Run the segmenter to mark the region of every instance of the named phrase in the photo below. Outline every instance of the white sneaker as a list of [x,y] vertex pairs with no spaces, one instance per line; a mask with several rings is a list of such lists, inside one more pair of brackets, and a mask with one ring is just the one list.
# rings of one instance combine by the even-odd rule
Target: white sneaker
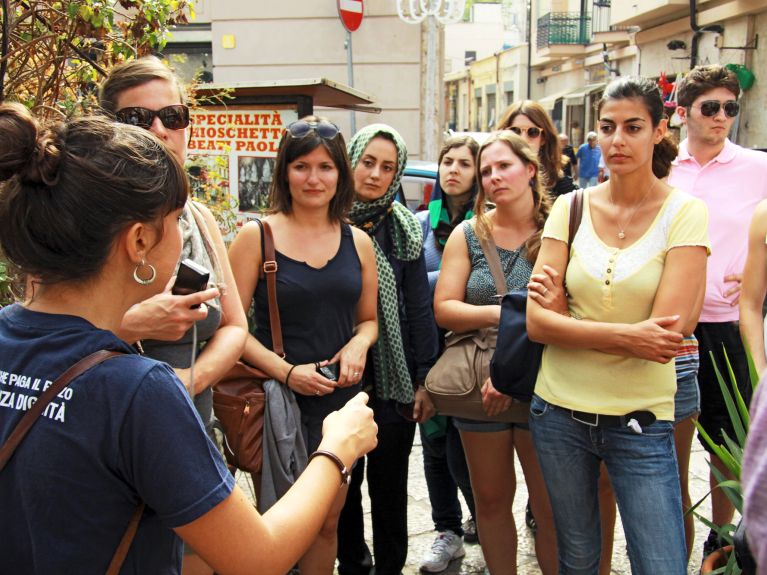
[[465,554],[462,537],[449,530],[440,533],[434,541],[430,550],[425,557],[420,567],[422,571],[433,573],[437,573],[445,570],[453,559],[463,557]]

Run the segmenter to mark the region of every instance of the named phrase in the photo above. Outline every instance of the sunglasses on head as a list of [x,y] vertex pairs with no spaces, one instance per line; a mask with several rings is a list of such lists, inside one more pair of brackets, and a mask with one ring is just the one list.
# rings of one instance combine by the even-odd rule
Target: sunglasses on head
[[737,116],[739,112],[739,105],[738,101],[730,100],[723,103],[715,100],[710,100],[704,101],[698,106],[702,115],[706,117],[712,117],[717,115],[722,107],[727,117],[733,118]]
[[525,132],[529,138],[536,138],[540,136],[543,130],[535,126],[524,129],[517,127],[509,127],[508,129],[518,135],[522,135],[523,132]]
[[157,116],[166,129],[179,130],[188,127],[190,122],[189,109],[186,105],[179,104],[165,107],[159,110],[152,110],[141,107],[130,107],[124,108],[116,112],[116,117],[119,122],[147,129],[151,127],[154,121]]
[[299,139],[303,138],[313,131],[322,138],[326,140],[332,140],[339,134],[340,130],[335,124],[325,121],[318,122],[302,120],[298,120],[288,125],[286,129],[289,134],[294,138]]

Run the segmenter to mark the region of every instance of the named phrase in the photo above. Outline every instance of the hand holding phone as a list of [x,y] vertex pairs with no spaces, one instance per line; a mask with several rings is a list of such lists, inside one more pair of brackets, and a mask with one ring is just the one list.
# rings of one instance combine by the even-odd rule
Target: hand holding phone
[[[180,263],[175,282],[171,290],[174,295],[186,295],[205,290],[207,286],[210,274],[204,267],[189,259],[185,259]],[[194,304],[192,308],[199,308],[201,304]]]
[[327,379],[333,381],[337,381],[339,374],[339,366],[338,362],[333,364],[328,364],[324,366],[318,366],[316,369],[317,372]]

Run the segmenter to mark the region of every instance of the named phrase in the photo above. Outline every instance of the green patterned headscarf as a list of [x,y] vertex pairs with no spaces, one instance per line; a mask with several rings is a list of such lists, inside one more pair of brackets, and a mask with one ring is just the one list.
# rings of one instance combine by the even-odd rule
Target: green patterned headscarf
[[375,237],[375,232],[383,225],[387,225],[392,242],[394,258],[404,261],[413,261],[421,255],[423,239],[421,225],[414,215],[402,204],[394,200],[399,189],[407,158],[407,149],[403,139],[393,128],[383,124],[373,124],[360,129],[349,142],[348,149],[352,170],[356,167],[370,141],[380,134],[393,142],[397,151],[397,169],[391,184],[383,196],[375,200],[366,202],[356,198],[349,213],[350,222],[368,233],[373,238],[378,274],[378,314],[379,332],[378,343],[373,347],[374,370],[377,396],[382,399],[393,399],[401,403],[410,403],[414,401],[413,387],[405,356],[401,333],[398,300],[398,291],[393,270]]

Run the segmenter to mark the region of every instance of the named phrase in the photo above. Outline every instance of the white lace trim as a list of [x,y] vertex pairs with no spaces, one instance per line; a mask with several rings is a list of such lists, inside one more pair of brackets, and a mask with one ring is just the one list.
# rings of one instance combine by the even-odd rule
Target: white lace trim
[[612,281],[617,282],[624,280],[639,270],[660,253],[666,252],[668,242],[668,238],[673,221],[681,208],[691,199],[688,195],[676,191],[669,197],[653,227],[640,239],[626,249],[613,248],[604,244],[594,233],[589,210],[583,209],[583,220],[574,240],[573,246],[585,271],[594,278],[600,280],[604,278],[606,270],[610,268]]

